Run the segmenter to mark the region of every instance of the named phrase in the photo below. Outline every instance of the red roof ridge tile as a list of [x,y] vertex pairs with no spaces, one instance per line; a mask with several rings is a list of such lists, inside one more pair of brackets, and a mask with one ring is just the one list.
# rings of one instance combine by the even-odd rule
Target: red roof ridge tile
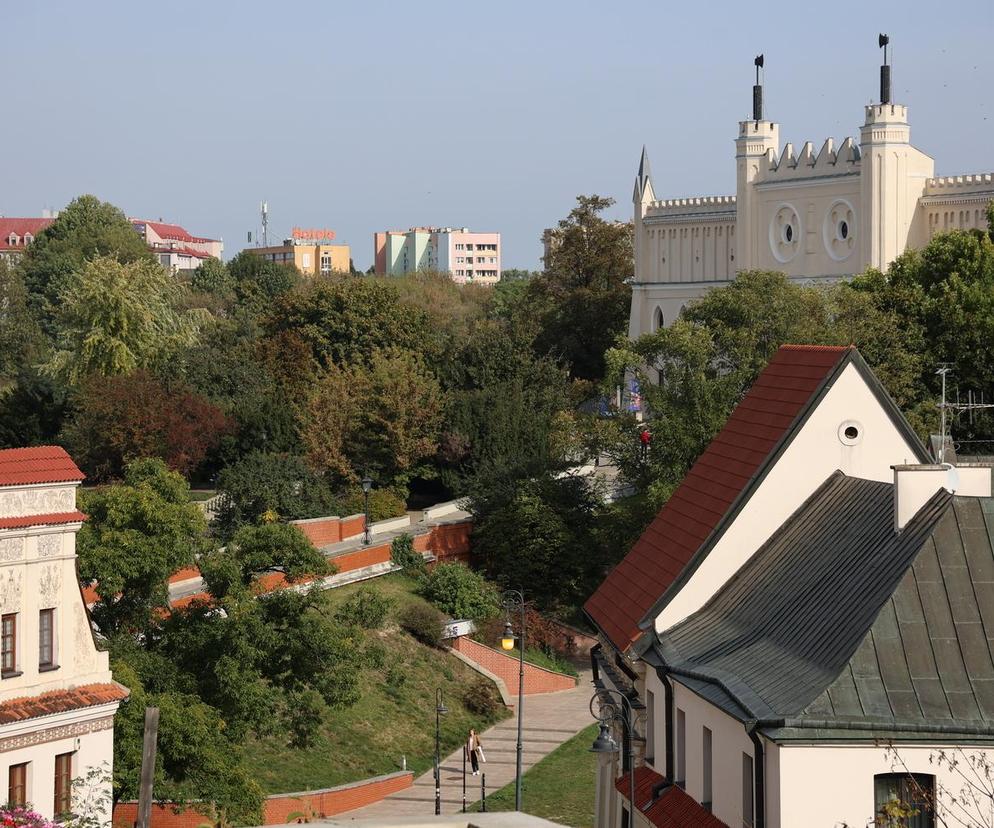
[[7,724],[88,707],[92,707],[121,701],[128,697],[130,690],[119,683],[113,681],[80,685],[72,688],[49,691],[32,696],[22,696],[0,703],[0,725]]

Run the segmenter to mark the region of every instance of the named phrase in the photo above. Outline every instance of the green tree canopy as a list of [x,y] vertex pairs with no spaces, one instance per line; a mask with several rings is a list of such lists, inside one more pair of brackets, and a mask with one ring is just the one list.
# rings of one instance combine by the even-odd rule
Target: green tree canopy
[[206,319],[202,311],[177,311],[182,288],[179,283],[156,263],[145,258],[124,264],[112,257],[102,256],[87,261],[80,271],[69,278],[55,316],[57,350],[45,368],[49,373],[69,385],[77,385],[88,376],[124,374],[163,363],[179,348],[193,343]]
[[80,506],[89,516],[79,533],[77,543],[79,576],[84,583],[94,582],[100,600],[93,610],[94,619],[103,633],[110,636],[122,631],[142,632],[149,629],[158,613],[168,609],[167,579],[174,572],[193,563],[198,552],[206,551],[206,522],[200,509],[189,501],[189,486],[180,475],[169,470],[160,459],[136,460],[126,467],[124,483],[100,489],[83,490],[80,494]]

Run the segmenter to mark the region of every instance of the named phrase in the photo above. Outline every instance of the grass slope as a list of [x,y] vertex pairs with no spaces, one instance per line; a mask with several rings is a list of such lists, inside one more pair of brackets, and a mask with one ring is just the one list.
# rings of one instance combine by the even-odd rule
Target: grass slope
[[[522,785],[523,812],[576,828],[594,828],[596,756],[588,750],[598,734],[598,725],[592,724],[561,745],[525,773]],[[487,798],[487,811],[513,811],[515,804],[515,785],[513,781]],[[478,804],[472,810],[479,810]]]
[[[442,752],[443,757],[462,743],[470,727],[482,730],[510,713],[502,710],[490,720],[467,711],[463,699],[480,677],[475,671],[445,652],[422,645],[389,620],[382,630],[368,632],[386,648],[384,667],[363,677],[361,701],[348,708],[330,711],[316,733],[313,745],[306,749],[289,749],[281,738],[259,739],[248,745],[249,764],[266,793],[294,792],[327,787],[399,770],[402,755],[407,757],[407,768],[418,774],[433,767],[436,686],[442,688],[444,702],[451,712],[441,718]],[[413,594],[414,582],[402,575],[390,575],[365,584],[394,600],[393,616],[407,604],[423,600]],[[362,585],[352,585],[330,591],[331,612]]]

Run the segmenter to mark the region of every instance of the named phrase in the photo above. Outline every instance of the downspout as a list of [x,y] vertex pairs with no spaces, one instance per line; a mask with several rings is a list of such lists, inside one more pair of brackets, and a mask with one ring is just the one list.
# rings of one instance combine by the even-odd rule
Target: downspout
[[657,675],[664,687],[665,709],[664,715],[665,729],[665,772],[664,776],[669,780],[674,780],[674,734],[673,730],[674,712],[674,694],[672,684],[668,675],[661,670],[657,670]]
[[748,733],[754,747],[754,786],[755,828],[765,828],[765,753],[761,737],[757,730],[757,722],[753,722],[748,725]]

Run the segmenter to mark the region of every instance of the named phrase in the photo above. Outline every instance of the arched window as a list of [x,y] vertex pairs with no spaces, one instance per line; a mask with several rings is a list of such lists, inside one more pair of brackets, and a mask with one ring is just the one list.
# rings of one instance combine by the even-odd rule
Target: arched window
[[657,306],[654,312],[653,316],[652,331],[655,332],[664,326],[664,320],[661,308]]
[[[913,828],[934,828],[935,824],[934,806],[935,800],[935,776],[927,774],[891,773],[874,775],[874,807],[878,825]],[[902,812],[912,811],[912,816],[898,816]]]

